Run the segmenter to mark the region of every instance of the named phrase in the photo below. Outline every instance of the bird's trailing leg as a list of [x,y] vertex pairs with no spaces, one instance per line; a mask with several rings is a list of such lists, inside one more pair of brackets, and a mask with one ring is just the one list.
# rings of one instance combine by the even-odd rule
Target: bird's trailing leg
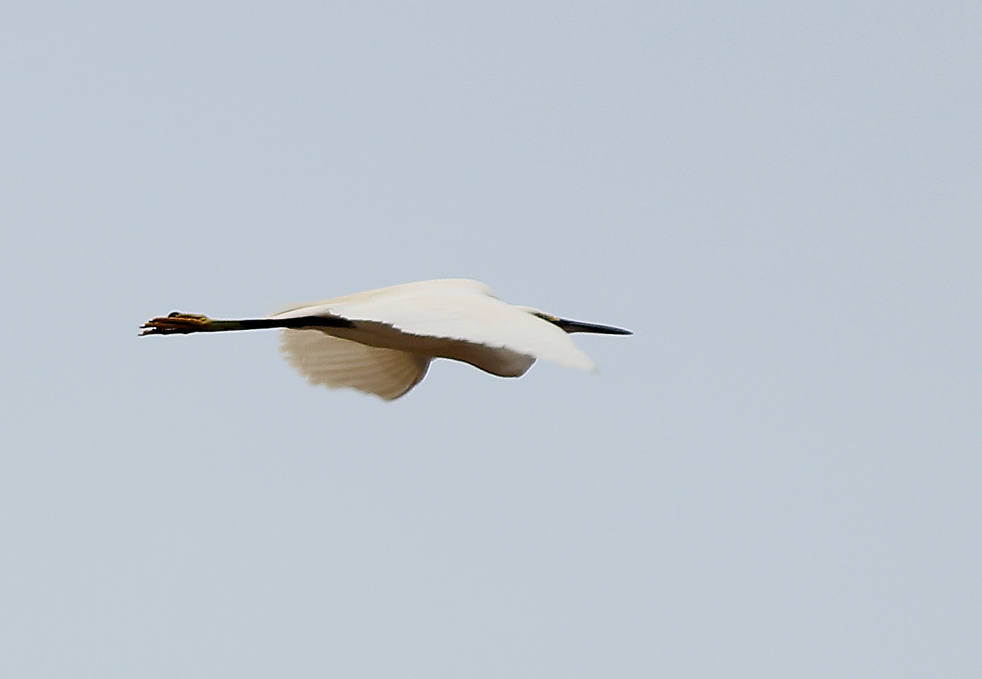
[[188,334],[202,332],[213,332],[283,328],[325,328],[352,327],[353,323],[346,319],[333,316],[308,316],[285,319],[268,318],[264,319],[216,320],[203,315],[174,312],[165,317],[156,317],[141,326],[141,335],[162,334]]
[[243,329],[237,321],[216,321],[203,315],[172,312],[168,316],[153,318],[142,326],[143,331],[140,335],[161,334],[189,334],[199,332],[206,332]]

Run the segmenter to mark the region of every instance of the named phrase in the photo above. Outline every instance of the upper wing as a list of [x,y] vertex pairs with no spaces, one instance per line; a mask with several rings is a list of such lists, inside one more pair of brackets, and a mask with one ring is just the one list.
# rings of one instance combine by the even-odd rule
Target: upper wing
[[274,316],[280,318],[301,317],[307,315],[331,315],[354,321],[369,321],[390,326],[402,332],[421,337],[446,338],[493,348],[504,348],[515,353],[548,360],[564,366],[593,370],[593,364],[562,329],[522,309],[498,300],[487,286],[475,281],[460,279],[445,279],[394,286],[291,309]]
[[418,354],[369,346],[331,336],[319,330],[307,329],[284,329],[281,336],[281,350],[286,355],[287,361],[313,384],[323,384],[331,388],[352,388],[390,400],[397,398],[407,392],[423,378],[428,368],[430,359]]

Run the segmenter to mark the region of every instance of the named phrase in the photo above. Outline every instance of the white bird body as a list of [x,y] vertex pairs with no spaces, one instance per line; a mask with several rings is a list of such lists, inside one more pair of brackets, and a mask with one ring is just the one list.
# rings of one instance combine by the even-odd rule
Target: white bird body
[[595,370],[592,361],[572,342],[568,332],[598,332],[608,334],[630,334],[625,330],[563,320],[527,307],[512,306],[496,298],[489,287],[476,281],[463,279],[442,279],[398,285],[291,308],[265,319],[246,321],[216,321],[203,317],[177,313],[148,322],[145,335],[283,327],[281,347],[289,362],[312,383],[335,388],[351,387],[390,400],[403,395],[423,378],[433,358],[446,358],[464,362],[501,377],[521,377],[539,357],[567,367]]

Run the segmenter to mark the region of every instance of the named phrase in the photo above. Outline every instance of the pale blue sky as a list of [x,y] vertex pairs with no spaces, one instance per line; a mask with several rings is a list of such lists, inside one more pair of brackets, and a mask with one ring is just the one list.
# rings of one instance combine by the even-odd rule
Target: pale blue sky
[[[12,2],[0,22],[0,277],[4,315],[0,372],[0,677],[273,677],[747,677],[975,677],[982,662],[982,358],[982,229],[982,9],[977,2],[449,3]],[[506,300],[578,319],[629,327],[634,337],[577,337],[601,369],[593,375],[540,363],[520,380],[495,379],[464,365],[437,362],[422,385],[398,402],[308,386],[278,355],[276,333],[137,338],[137,325],[174,309],[231,318],[396,283],[450,276],[480,279]]]

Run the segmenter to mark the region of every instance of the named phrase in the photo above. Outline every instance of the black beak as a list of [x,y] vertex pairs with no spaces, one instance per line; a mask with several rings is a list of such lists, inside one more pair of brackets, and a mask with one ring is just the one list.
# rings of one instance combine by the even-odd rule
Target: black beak
[[576,333],[580,332],[585,333],[605,334],[614,335],[629,335],[633,334],[631,331],[615,327],[588,323],[564,319],[557,319],[552,322],[563,330],[568,333]]

